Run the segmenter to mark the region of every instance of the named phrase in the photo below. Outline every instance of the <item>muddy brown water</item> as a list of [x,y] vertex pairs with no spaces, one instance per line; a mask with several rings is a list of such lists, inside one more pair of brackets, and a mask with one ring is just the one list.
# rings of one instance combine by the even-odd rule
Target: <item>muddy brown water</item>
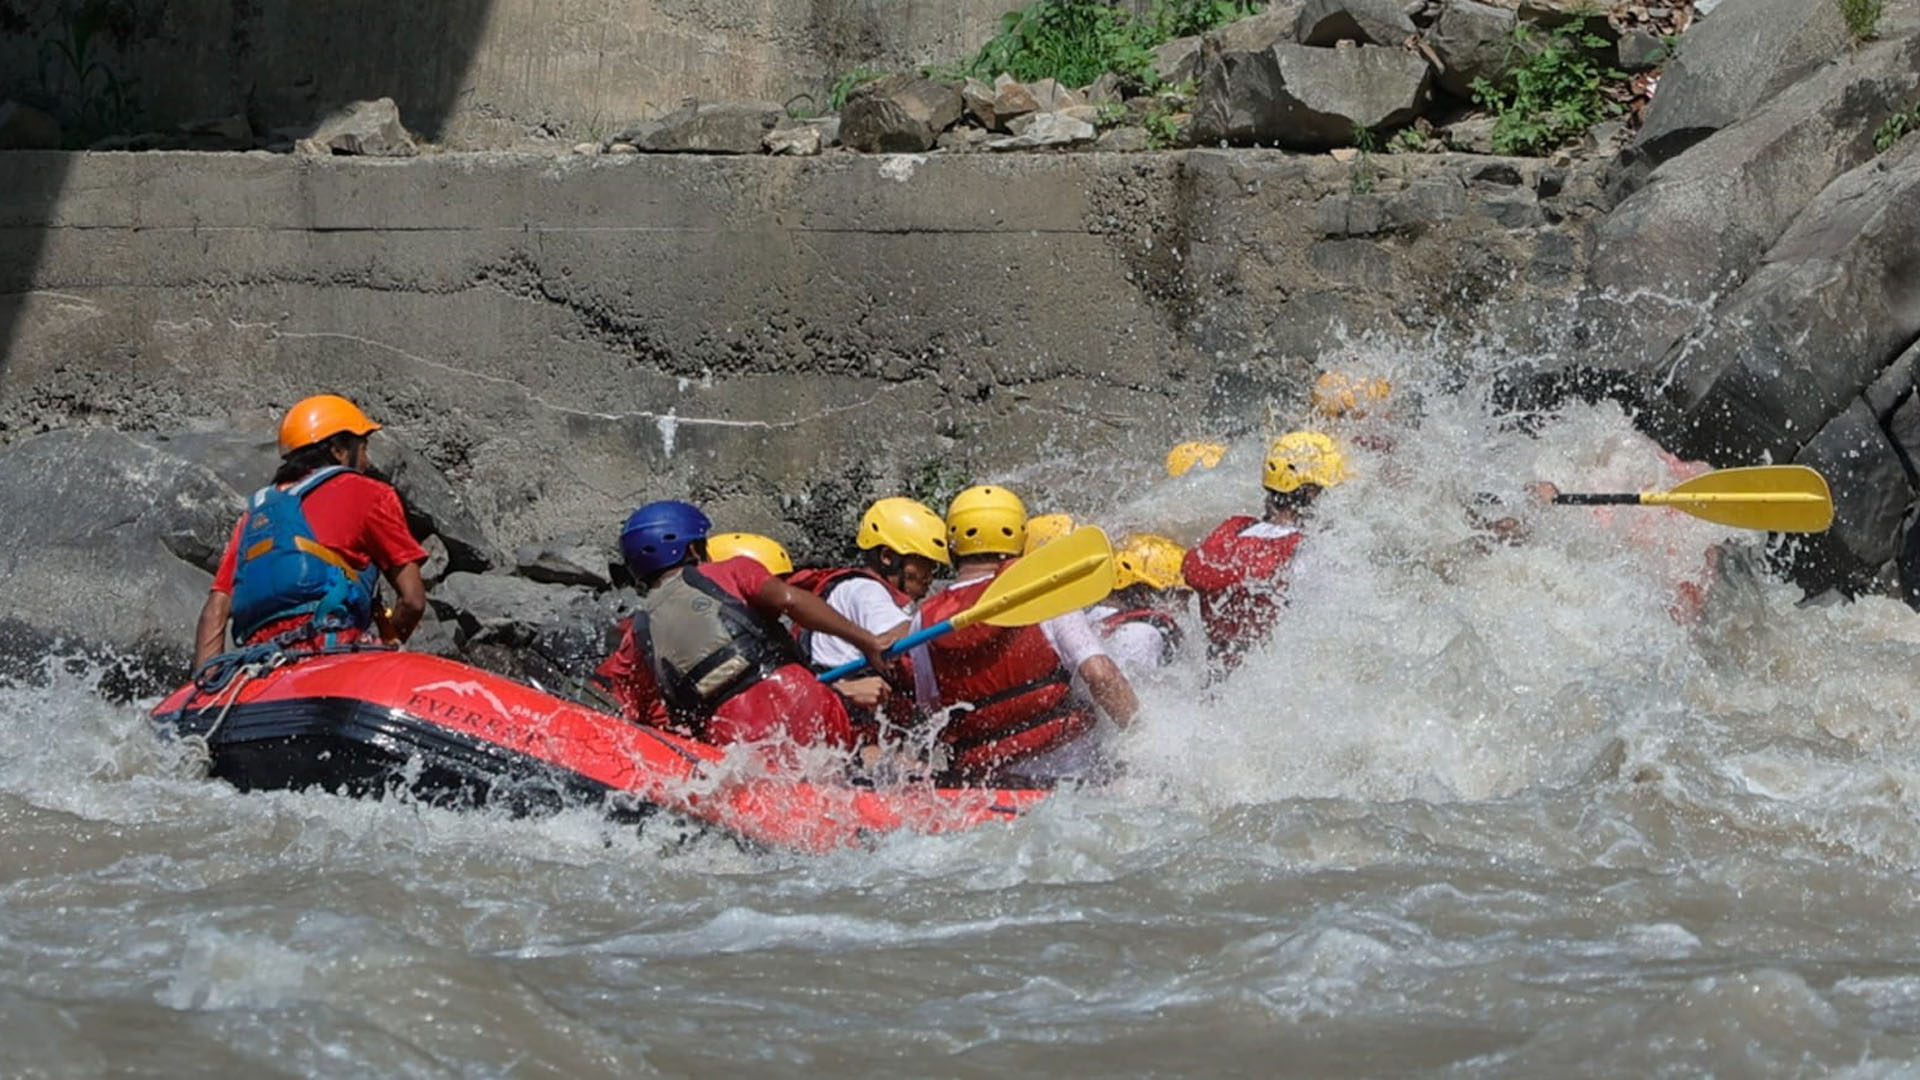
[[[1615,408],[1573,408],[1537,440],[1513,435],[1465,396],[1435,400],[1383,450],[1355,454],[1355,480],[1329,494],[1277,639],[1231,682],[1206,688],[1189,666],[1140,680],[1148,711],[1114,746],[1128,773],[1108,788],[1064,792],[1018,822],[947,837],[902,836],[822,857],[758,852],[657,819],[641,829],[613,826],[588,807],[533,821],[294,792],[248,796],[199,778],[192,753],[154,738],[139,709],[103,704],[82,669],[0,697],[0,1076],[503,1077],[1164,1075],[1370,1077],[1917,1075],[1920,1071],[1920,755],[1914,673],[1920,617],[1891,600],[1814,607],[1760,569],[1763,542],[1669,513],[1529,508],[1517,492],[1532,477],[1603,491],[1660,486],[1665,466]],[[1257,439],[1206,474],[1086,499],[1093,518],[1193,535],[1257,500]],[[1525,545],[1479,547],[1459,508],[1483,490],[1507,497],[1533,528]],[[1671,589],[1717,543],[1727,568],[1698,623],[1674,620]]]

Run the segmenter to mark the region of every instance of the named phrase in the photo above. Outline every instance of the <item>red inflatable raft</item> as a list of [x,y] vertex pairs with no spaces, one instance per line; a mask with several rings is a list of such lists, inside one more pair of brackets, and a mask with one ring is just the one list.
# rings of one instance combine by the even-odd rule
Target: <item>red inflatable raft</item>
[[501,803],[525,812],[597,800],[619,815],[664,809],[770,846],[817,851],[853,844],[872,834],[901,830],[943,832],[1009,819],[1046,796],[1045,790],[946,789],[920,785],[878,789],[764,778],[731,780],[709,767],[724,755],[714,746],[634,724],[455,661],[409,652],[372,650],[310,656],[253,676],[244,672],[211,693],[187,684],[155,707],[154,721],[173,734],[207,738],[213,774],[245,790],[321,788],[355,794],[377,794],[399,784],[436,803]]

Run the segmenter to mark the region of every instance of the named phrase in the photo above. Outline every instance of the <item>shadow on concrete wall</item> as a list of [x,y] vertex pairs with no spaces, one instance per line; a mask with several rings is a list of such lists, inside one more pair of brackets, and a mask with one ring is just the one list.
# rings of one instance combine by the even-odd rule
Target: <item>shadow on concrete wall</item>
[[[393,97],[408,128],[432,141],[443,137],[481,43],[493,0],[0,0],[0,101],[17,100],[44,109],[59,119],[69,148],[83,148],[104,135],[176,131],[184,123],[244,114],[258,133],[303,126],[334,105],[363,98]],[[0,388],[3,392],[27,293],[57,284],[40,281],[38,271],[71,160],[64,154],[0,152]]]

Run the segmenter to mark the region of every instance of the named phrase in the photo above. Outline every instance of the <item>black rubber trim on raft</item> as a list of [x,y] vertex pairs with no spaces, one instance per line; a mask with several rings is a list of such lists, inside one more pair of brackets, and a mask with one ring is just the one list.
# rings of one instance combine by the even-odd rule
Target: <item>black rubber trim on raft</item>
[[[297,700],[235,705],[221,721],[219,709],[187,709],[153,718],[163,733],[181,737],[202,736],[219,723],[209,746],[213,774],[244,790],[298,790],[315,786],[356,795],[377,795],[398,782],[432,803],[461,805],[502,804],[517,812],[533,812],[602,801],[614,788],[533,756],[427,722],[402,711],[351,698],[317,697]],[[617,812],[649,813],[653,806],[615,807]]]

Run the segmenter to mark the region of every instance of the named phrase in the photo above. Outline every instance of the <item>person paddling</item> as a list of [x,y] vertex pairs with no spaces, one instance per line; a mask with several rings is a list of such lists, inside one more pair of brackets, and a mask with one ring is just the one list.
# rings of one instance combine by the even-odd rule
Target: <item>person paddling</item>
[[[1084,611],[1072,611],[1034,626],[997,627],[983,621],[934,639],[929,646],[930,664],[913,670],[921,707],[952,709],[940,737],[949,755],[949,770],[966,782],[991,784],[1009,780],[1044,782],[1084,774],[1098,765],[1087,738],[1098,722],[1098,712],[1075,699],[1071,683],[1076,674],[1085,682],[1090,699],[1118,725],[1128,725],[1139,707],[1126,676],[1106,653]],[[1027,517],[1024,504],[1015,493],[996,485],[976,485],[957,494],[946,512],[949,548],[955,560],[956,582],[923,603],[917,622],[929,626],[968,610],[1027,546]]]
[[[627,520],[621,534],[621,551],[642,593],[638,609],[624,622],[620,644],[595,672],[594,680],[616,701],[629,721],[674,729],[716,745],[778,740],[853,749],[854,735],[840,697],[813,677],[779,620],[784,615],[802,627],[841,636],[884,672],[883,643],[805,590],[788,585],[751,556],[742,555],[719,562],[708,562],[707,540],[712,522],[696,507],[681,501],[658,501],[638,508]],[[772,760],[789,764],[792,758],[779,752]]]
[[1286,582],[1286,572],[1304,538],[1302,527],[1321,492],[1346,480],[1346,460],[1329,436],[1316,432],[1295,431],[1274,441],[1264,461],[1263,486],[1266,492],[1264,517],[1238,516],[1228,519],[1185,555],[1181,566],[1186,582],[1196,591],[1209,646],[1209,657],[1220,675],[1234,671],[1248,651],[1267,640],[1278,618]]
[[1114,553],[1115,589],[1108,599],[1087,612],[1102,635],[1106,649],[1130,676],[1171,665],[1179,654],[1184,637],[1177,615],[1186,610],[1191,591],[1181,572],[1186,549],[1166,536],[1142,533],[1129,536]]
[[[789,578],[791,584],[814,593],[839,613],[890,645],[908,632],[914,607],[930,591],[936,572],[951,565],[944,521],[927,506],[906,497],[879,498],[865,510],[856,528],[855,547],[862,554],[858,565],[802,569]],[[878,711],[893,697],[887,680],[871,676],[837,681],[832,685],[848,700],[857,723],[878,728]],[[801,630],[798,635],[804,658],[819,672],[857,659],[861,655],[850,642],[830,634]],[[911,701],[890,710],[895,720],[909,719]]]
[[360,640],[375,625],[377,582],[383,573],[398,595],[391,613],[382,612],[384,637],[395,644],[406,641],[425,613],[426,597],[420,567],[428,556],[409,530],[400,498],[391,486],[369,475],[368,435],[381,428],[346,398],[328,394],[303,398],[284,415],[277,437],[282,462],[271,483],[254,494],[231,534],[195,629],[194,664],[196,671],[225,649],[229,626],[238,645],[274,641],[289,649],[306,650],[344,645]]

